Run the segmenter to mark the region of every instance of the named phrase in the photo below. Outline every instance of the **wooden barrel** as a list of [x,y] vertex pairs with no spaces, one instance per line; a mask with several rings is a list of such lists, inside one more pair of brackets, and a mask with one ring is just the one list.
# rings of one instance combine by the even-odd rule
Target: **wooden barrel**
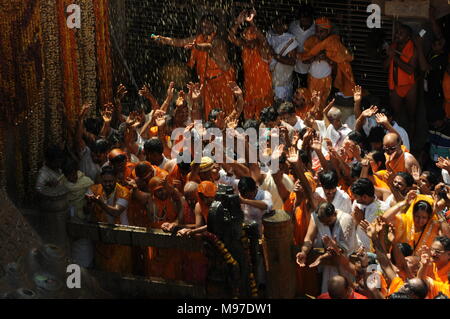
[[263,244],[267,270],[267,295],[269,298],[284,299],[294,298],[296,290],[296,264],[295,257],[293,253],[293,225],[290,216],[284,211],[278,210],[263,217],[264,233]]

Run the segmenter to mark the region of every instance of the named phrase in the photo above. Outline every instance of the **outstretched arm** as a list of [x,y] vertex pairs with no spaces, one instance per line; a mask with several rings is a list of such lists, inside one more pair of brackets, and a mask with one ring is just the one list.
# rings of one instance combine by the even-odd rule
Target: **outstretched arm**
[[188,38],[180,39],[167,37],[151,34],[151,39],[158,43],[175,47],[184,47],[194,42],[196,37],[194,36]]

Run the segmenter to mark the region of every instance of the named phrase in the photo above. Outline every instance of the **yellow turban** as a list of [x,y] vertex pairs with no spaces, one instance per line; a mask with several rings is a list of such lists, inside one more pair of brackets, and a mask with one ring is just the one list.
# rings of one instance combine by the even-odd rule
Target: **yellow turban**
[[[213,167],[214,161],[209,157],[202,157],[199,169],[199,172],[202,173],[210,171]],[[192,161],[191,166],[195,163],[193,162]]]

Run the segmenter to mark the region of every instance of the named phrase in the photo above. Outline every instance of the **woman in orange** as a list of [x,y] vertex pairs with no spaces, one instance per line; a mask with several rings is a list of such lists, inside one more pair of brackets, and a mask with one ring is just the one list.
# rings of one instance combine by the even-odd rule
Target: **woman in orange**
[[[270,49],[266,39],[263,34],[259,31],[254,22],[256,12],[244,10],[239,15],[230,31],[228,38],[233,44],[242,48],[242,58],[244,73],[245,102],[244,115],[246,119],[258,118],[262,109],[273,104],[272,78],[269,66],[270,58]],[[242,33],[242,37],[238,38],[236,35],[237,30],[246,20],[249,24]]]
[[[400,202],[389,209],[384,213],[383,218],[388,222],[393,222],[395,227],[395,242],[407,243],[413,248],[414,254],[418,255],[420,247],[425,246],[430,247],[437,236],[444,235],[448,236],[448,226],[441,222],[433,211],[433,199],[429,196],[417,194],[413,191],[410,191],[405,200]],[[401,209],[407,209],[406,213],[398,214]]]
[[[390,104],[393,109],[395,114],[407,113],[408,118],[409,128],[408,132],[410,137],[414,137],[415,131],[417,88],[415,76],[417,61],[417,56],[413,41],[411,40],[412,36],[412,31],[410,27],[405,25],[400,25],[397,31],[395,41],[388,50],[388,57],[384,64],[385,68],[389,73]],[[406,112],[402,108],[403,102],[406,102]]]

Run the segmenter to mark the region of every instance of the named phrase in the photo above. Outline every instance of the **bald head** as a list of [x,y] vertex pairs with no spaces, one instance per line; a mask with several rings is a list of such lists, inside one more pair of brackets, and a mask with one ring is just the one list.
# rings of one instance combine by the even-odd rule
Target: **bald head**
[[400,142],[400,136],[398,134],[394,133],[388,133],[384,136],[383,143],[386,144],[399,144]]
[[331,298],[334,299],[348,299],[350,294],[350,288],[347,281],[344,276],[336,275],[338,276],[333,276],[328,282],[328,292]]
[[184,189],[184,193],[196,193],[198,189],[198,183],[191,181],[190,181],[186,183]]
[[327,118],[328,117],[330,121],[339,120],[341,120],[342,116],[342,113],[340,109],[336,107],[332,107],[327,114]]
[[425,299],[428,293],[428,287],[425,281],[421,279],[416,277],[416,278],[409,279],[402,287],[399,291],[407,294],[411,297],[409,298],[420,299]]

